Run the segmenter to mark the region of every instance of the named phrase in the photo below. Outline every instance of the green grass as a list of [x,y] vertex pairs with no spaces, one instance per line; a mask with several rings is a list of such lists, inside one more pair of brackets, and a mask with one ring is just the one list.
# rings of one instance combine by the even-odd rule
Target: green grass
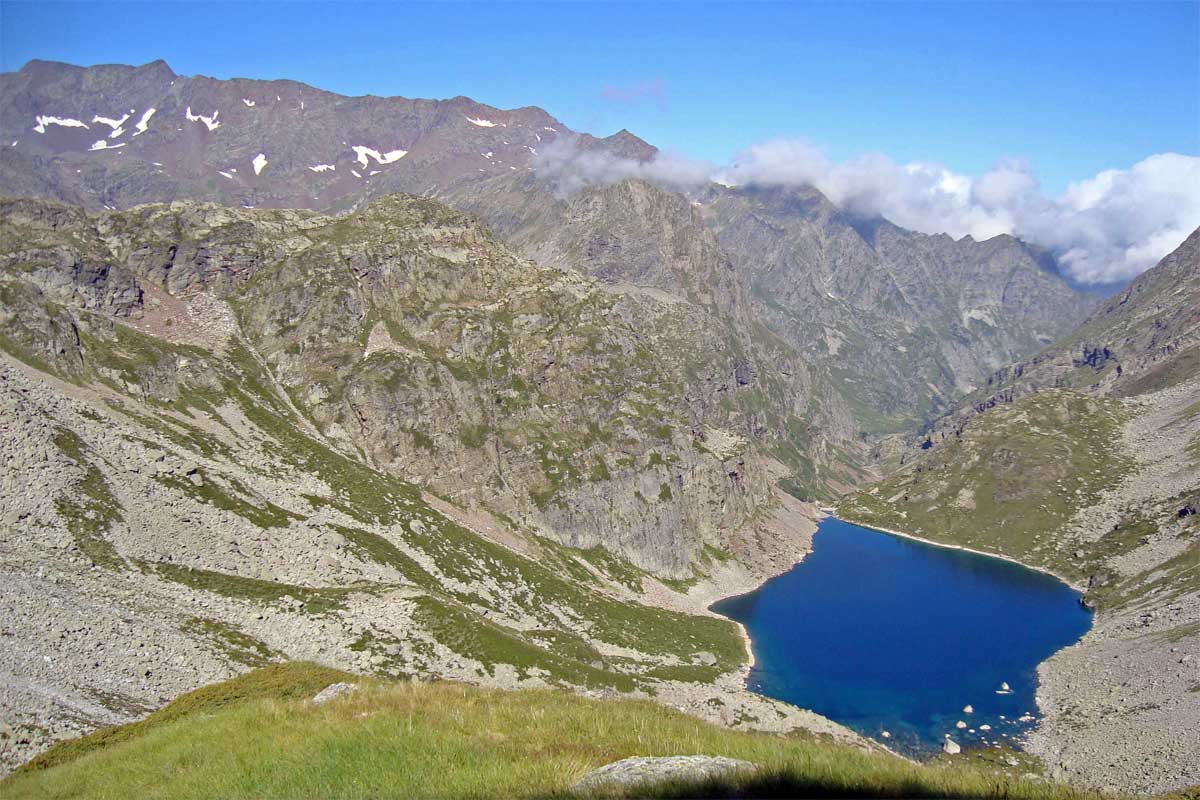
[[231,680],[210,685],[179,696],[166,706],[134,723],[101,729],[79,738],[60,742],[20,767],[15,774],[27,775],[77,761],[84,756],[95,756],[117,745],[135,740],[182,719],[211,715],[249,700],[268,699],[283,700],[308,697],[333,682],[355,679],[347,673],[302,661],[268,666]]
[[165,475],[155,478],[161,483],[198,500],[238,515],[260,528],[287,527],[292,520],[303,520],[303,516],[284,509],[268,501],[263,501],[261,506],[249,502],[238,495],[251,496],[251,491],[231,476],[222,476],[219,480],[230,484],[231,489],[223,488],[216,478],[202,474],[203,481],[201,486],[195,486],[187,476],[177,475]]
[[332,524],[328,526],[335,530],[346,540],[349,550],[358,557],[391,567],[401,574],[404,578],[429,591],[434,591],[439,589],[436,581],[413,559],[381,535],[361,529]]
[[163,578],[198,590],[207,591],[223,596],[268,605],[277,605],[289,597],[301,602],[305,613],[317,615],[342,609],[351,593],[373,591],[381,587],[374,586],[352,587],[327,587],[313,588],[258,579],[204,569],[188,567],[167,563],[151,564],[143,561],[142,568]]
[[[1001,554],[1081,580],[1086,579],[1092,559],[1078,559],[1072,546],[1059,547],[1054,533],[1079,509],[1095,501],[1103,490],[1116,484],[1130,467],[1117,444],[1126,413],[1118,401],[1090,398],[1067,391],[1049,390],[1006,406],[996,407],[972,419],[959,436],[939,443],[913,466],[840,503],[837,514],[847,520],[894,529],[935,540]],[[1111,541],[1099,546],[1106,550],[1126,544]]]
[[[582,660],[568,656],[554,649],[554,638],[541,647],[514,631],[480,618],[454,605],[430,596],[418,598],[414,619],[439,642],[460,655],[480,662],[493,675],[497,664],[505,664],[513,666],[521,678],[530,677],[535,669],[543,672],[549,678],[582,687],[611,689],[628,693],[639,686],[633,677],[594,667]],[[570,651],[577,657],[582,654],[577,647]]]
[[635,797],[720,796],[1020,798],[1051,800],[1099,797],[1049,783],[1025,781],[968,763],[923,766],[881,753],[871,753],[810,738],[729,731],[647,701],[588,700],[556,690],[505,692],[449,683],[360,680],[360,690],[319,707],[304,701],[329,683],[348,678],[342,673],[308,664],[275,665],[183,696],[144,720],[57,745],[0,783],[4,798],[367,798],[544,798],[572,796],[568,788],[590,769],[627,757],[697,754],[722,755],[751,761],[763,767],[757,775],[697,786],[642,787]]
[[184,626],[184,631],[212,642],[233,662],[250,667],[259,667],[264,666],[274,660],[279,660],[282,656],[259,640],[222,621],[204,618],[193,617]]

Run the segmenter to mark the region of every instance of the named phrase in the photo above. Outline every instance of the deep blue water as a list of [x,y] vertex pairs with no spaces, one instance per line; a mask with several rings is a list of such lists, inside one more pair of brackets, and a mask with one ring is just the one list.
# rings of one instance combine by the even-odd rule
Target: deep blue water
[[[712,609],[746,625],[757,661],[747,680],[750,690],[809,709],[910,753],[939,748],[947,732],[963,746],[1009,743],[1035,723],[1018,719],[1027,713],[1035,716],[1036,665],[1058,650],[1077,641],[1091,626],[1091,614],[1078,603],[1079,594],[1057,579],[1004,560],[926,544],[828,518],[820,523],[813,550],[800,564],[751,593],[717,602]],[[1010,684],[1011,694],[996,693],[1002,682]],[[968,723],[966,731],[955,728],[958,720]],[[974,713],[962,712],[969,703]]]

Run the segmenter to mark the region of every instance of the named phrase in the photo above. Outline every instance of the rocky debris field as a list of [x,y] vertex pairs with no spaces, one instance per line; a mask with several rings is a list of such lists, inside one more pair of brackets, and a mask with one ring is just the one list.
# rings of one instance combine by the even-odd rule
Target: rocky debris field
[[[646,653],[599,631],[570,607],[599,590],[632,603],[669,597],[677,612],[703,613],[704,589],[692,600],[645,576],[646,596],[592,574],[599,585],[553,602],[559,633],[549,630],[544,598],[522,607],[523,591],[502,586],[507,579],[484,569],[454,573],[444,555],[414,547],[403,536],[441,524],[442,516],[412,499],[414,513],[404,525],[369,525],[334,507],[303,499],[338,494],[319,478],[280,460],[271,440],[230,404],[214,420],[186,414],[190,424],[176,428],[147,422],[158,412],[106,387],[69,384],[0,355],[0,452],[4,456],[0,513],[0,709],[6,726],[0,734],[4,772],[58,740],[140,717],[181,693],[276,659],[306,659],[355,672],[453,679],[508,688],[566,685],[593,696],[646,696],[714,722],[779,731],[802,729],[861,744],[859,737],[824,718],[744,691],[742,646],[734,632],[730,650],[684,654]],[[457,619],[469,635],[445,626],[445,594],[429,592],[428,575],[465,602]],[[199,453],[181,433],[199,425],[218,446]],[[557,656],[582,646],[599,671]],[[509,649],[515,641],[544,642],[551,650]],[[398,545],[392,559],[378,557],[379,539]],[[667,671],[652,679],[656,664]]]
[[1113,608],[1099,608],[1093,627],[1078,644],[1059,652],[1040,666],[1038,699],[1043,721],[1028,739],[1029,750],[1042,757],[1051,776],[1071,782],[1136,792],[1160,792],[1200,783],[1200,605],[1200,534],[1193,515],[1179,513],[1200,491],[1200,462],[1195,445],[1200,439],[1200,380],[1195,380],[1126,401],[1131,413],[1119,443],[1133,465],[1127,475],[1094,504],[1077,512],[1064,533],[1073,540],[1097,541],[1131,515],[1155,520],[1129,547],[1117,550],[1106,561],[1122,591],[1132,594],[1128,602]]

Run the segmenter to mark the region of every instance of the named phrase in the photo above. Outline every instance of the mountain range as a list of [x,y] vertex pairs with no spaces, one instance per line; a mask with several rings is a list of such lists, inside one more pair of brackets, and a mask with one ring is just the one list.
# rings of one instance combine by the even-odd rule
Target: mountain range
[[[839,502],[844,517],[996,552],[1057,571],[1083,587],[1118,629],[1148,602],[1163,644],[1112,666],[1130,672],[1168,658],[1194,621],[1171,604],[1194,598],[1193,468],[1200,317],[1195,234],[1160,265],[1109,297],[1072,286],[1049,253],[1005,234],[985,241],[919,233],[842,211],[814,188],[657,184],[617,167],[651,162],[657,149],[625,130],[603,139],[575,132],[539,108],[499,109],[468,100],[344,97],[294,82],[177,76],[166,64],[87,67],[37,61],[0,77],[0,393],[3,401],[5,633],[30,646],[5,665],[0,701],[22,734],[3,754],[9,767],[69,733],[135,717],[176,693],[277,657],[308,658],[366,671],[649,695],[729,725],[811,729],[867,746],[840,726],[744,691],[745,650],[734,626],[706,612],[707,602],[786,569],[808,550],[819,504]],[[1068,773],[1095,768],[1089,736],[1119,736],[1102,722],[1072,734],[1059,712],[1048,721]],[[1094,470],[1108,479],[1070,485],[1076,501],[1029,515],[1029,497]],[[546,155],[564,149],[614,168],[569,176]],[[1177,710],[1139,717],[1137,731],[1187,717]],[[1147,741],[1131,734],[1125,757],[1145,760]],[[1158,443],[1139,459],[1132,438],[1144,433]],[[1147,594],[1168,568],[1171,593]],[[1144,785],[1170,785],[1161,768]],[[1146,518],[1156,533],[1131,533]]]

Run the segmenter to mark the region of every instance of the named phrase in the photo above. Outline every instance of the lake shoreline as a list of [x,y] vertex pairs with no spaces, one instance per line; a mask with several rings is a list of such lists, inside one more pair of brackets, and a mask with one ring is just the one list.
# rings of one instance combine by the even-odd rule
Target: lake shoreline
[[962,545],[946,543],[878,525],[840,517],[833,514],[828,514],[835,518],[856,526],[882,533],[916,541],[942,548],[968,552],[979,555],[1003,560],[1040,573],[1053,577],[1077,592],[1082,596],[1086,591],[1087,587],[1055,571],[1042,567],[1029,564],[1014,557],[1006,555],[973,548]]
[[[965,546],[936,541],[902,531],[843,518],[837,515],[835,509],[824,507],[810,507],[809,519],[817,524],[818,530],[814,532],[806,553],[785,565],[772,562],[770,572],[754,574],[754,580],[746,580],[751,576],[744,572],[736,576],[726,575],[724,580],[713,581],[698,594],[708,601],[707,611],[734,622],[746,648],[748,659],[741,669],[727,674],[724,679],[738,679],[747,691],[752,691],[749,686],[750,673],[763,661],[754,655],[755,638],[751,636],[747,622],[728,616],[715,608],[724,601],[761,591],[765,586],[804,563],[816,549],[816,535],[823,524],[833,522],[866,529],[879,534],[915,541],[944,550],[959,550],[978,556],[1005,561],[1053,579],[1060,587],[1060,591],[1067,590],[1073,606],[1084,588],[1052,570],[1032,566],[1012,557]],[[874,745],[906,760],[910,760],[914,757],[898,751],[876,738],[865,733],[859,733]],[[1026,751],[1028,736],[1033,730],[1027,730],[1009,740],[1009,745],[1019,750]],[[810,708],[809,706],[768,693],[761,696],[771,697],[798,708]],[[1040,705],[1039,681],[1034,678],[1032,703]],[[972,747],[972,742],[961,742],[965,749]],[[1093,623],[1090,619],[1087,625],[1089,632]],[[763,658],[771,661],[768,652]],[[1087,630],[1080,637],[1086,636]]]
[[[751,691],[748,686],[750,672],[757,663],[749,631],[739,622],[711,610],[712,605],[722,600],[752,592],[801,563],[811,551],[812,536],[816,533],[818,523],[827,516],[814,505],[787,496],[777,497],[776,511],[760,524],[759,534],[771,533],[751,538],[755,543],[770,542],[772,546],[746,554],[744,561],[734,559],[716,564],[711,574],[683,594],[660,584],[652,584],[642,601],[683,612],[719,618],[734,625],[743,644],[747,660],[736,668],[720,674],[710,683],[667,682],[659,687],[656,700],[706,720],[734,729],[747,729],[782,734],[799,730],[830,738],[843,745],[882,752],[905,758],[871,738],[811,710]],[[709,703],[715,692],[724,702],[721,712],[714,712]],[[754,721],[747,725],[738,718],[748,717]]]

